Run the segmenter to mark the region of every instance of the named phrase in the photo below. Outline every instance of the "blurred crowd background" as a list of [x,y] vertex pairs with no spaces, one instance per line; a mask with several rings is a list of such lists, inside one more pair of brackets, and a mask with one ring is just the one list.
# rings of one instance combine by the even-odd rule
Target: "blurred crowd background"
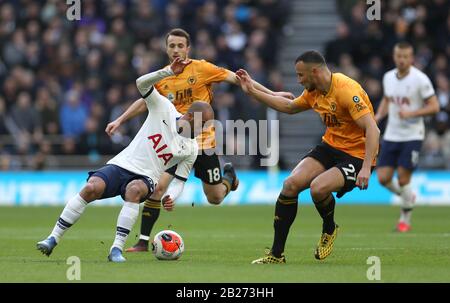
[[[134,101],[140,97],[135,86],[135,79],[142,74],[158,69],[168,64],[164,41],[165,34],[172,28],[180,27],[191,33],[192,45],[191,57],[204,59],[233,71],[242,67],[248,70],[254,79],[274,90],[283,90],[283,81],[277,66],[277,55],[282,43],[291,1],[262,0],[258,1],[232,0],[177,0],[173,1],[153,0],[82,0],[81,21],[69,21],[66,17],[67,3],[61,0],[7,0],[0,3],[0,170],[45,169],[62,156],[87,155],[86,160],[95,162],[102,155],[114,155],[129,143],[145,118],[135,119],[123,126],[115,137],[109,138],[104,131],[107,123],[115,119]],[[450,24],[449,3],[445,0],[428,0],[382,1],[382,21],[367,21],[365,1],[337,0],[342,22],[336,25],[336,37],[324,46],[324,53],[333,70],[342,72],[359,81],[369,94],[376,109],[382,95],[381,79],[385,71],[394,67],[391,57],[392,48],[395,43],[402,40],[410,41],[416,49],[415,65],[426,73],[433,82],[442,109],[436,116],[427,118],[428,133],[424,146],[424,156],[421,166],[429,168],[450,168],[450,111],[449,92]],[[218,120],[234,119],[265,119],[266,108],[248,98],[236,87],[225,84],[215,86],[214,106]]]
[[[326,59],[339,70],[351,77],[359,80],[371,98],[375,109],[382,98],[382,77],[385,72],[395,67],[392,58],[392,48],[399,41],[408,41],[413,45],[415,52],[415,66],[427,74],[433,84],[441,109],[437,115],[426,117],[427,133],[422,152],[420,166],[424,168],[450,169],[450,91],[449,87],[450,67],[450,0],[401,0],[381,1],[381,21],[368,22],[366,18],[366,1],[342,0],[337,0],[339,11],[342,17],[342,22],[336,25],[336,38],[328,43],[325,48]],[[386,121],[379,126],[384,127]]]

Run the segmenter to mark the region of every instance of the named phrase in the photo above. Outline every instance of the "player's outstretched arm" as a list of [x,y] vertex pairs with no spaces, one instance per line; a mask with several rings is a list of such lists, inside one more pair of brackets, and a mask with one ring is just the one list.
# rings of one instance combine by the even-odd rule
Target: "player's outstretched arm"
[[108,124],[106,127],[105,132],[110,136],[112,136],[115,132],[122,124],[131,119],[147,111],[147,107],[146,107],[144,99],[140,98],[132,103],[124,113],[116,119]]
[[358,126],[364,130],[366,135],[365,150],[365,156],[362,167],[360,171],[357,176],[356,184],[361,190],[367,189],[371,172],[371,167],[376,155],[379,144],[380,131],[377,125],[375,120],[371,114],[366,114],[361,117],[355,121]]
[[141,94],[141,95],[145,96],[150,90],[152,86],[161,80],[167,77],[180,74],[184,69],[188,65],[193,61],[189,60],[184,60],[179,57],[173,61],[171,65],[167,67],[154,72],[149,73],[144,75],[140,77],[136,80],[136,84]]
[[276,110],[282,112],[292,114],[300,112],[304,110],[291,100],[285,97],[280,96],[276,96],[269,94],[257,89],[254,84],[253,80],[245,70],[240,69],[236,72],[236,76],[243,91],[248,94],[254,97],[259,101]]
[[[290,92],[286,92],[282,91],[278,92],[274,92],[258,82],[252,79],[252,82],[255,88],[267,94],[274,96],[279,96],[287,98],[292,100],[296,97]],[[237,75],[233,72],[228,70],[228,75],[225,81],[229,83],[232,83],[236,85],[240,85]]]

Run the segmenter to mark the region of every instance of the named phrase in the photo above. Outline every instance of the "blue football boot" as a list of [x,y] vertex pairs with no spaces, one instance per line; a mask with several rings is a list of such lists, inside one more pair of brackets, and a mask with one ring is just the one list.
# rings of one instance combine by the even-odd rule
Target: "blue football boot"
[[119,248],[115,247],[114,246],[111,250],[109,255],[108,256],[108,260],[112,262],[121,263],[119,262],[124,262],[127,260],[123,257],[122,252]]
[[54,248],[57,244],[56,240],[53,236],[48,237],[48,238],[37,243],[36,248],[37,246],[37,249],[47,256],[50,256]]

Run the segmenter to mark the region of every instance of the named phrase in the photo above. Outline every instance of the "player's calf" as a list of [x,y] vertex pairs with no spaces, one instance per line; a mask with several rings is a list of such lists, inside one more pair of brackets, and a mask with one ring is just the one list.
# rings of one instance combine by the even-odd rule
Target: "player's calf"
[[87,206],[87,202],[78,194],[76,196],[69,200],[57,221],[51,233],[48,238],[44,240],[37,243],[37,249],[41,251],[45,255],[49,256],[66,231],[74,224],[78,221]]

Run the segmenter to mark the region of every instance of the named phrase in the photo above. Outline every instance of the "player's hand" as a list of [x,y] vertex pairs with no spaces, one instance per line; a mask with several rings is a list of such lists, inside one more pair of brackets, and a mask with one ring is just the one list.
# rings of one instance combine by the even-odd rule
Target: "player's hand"
[[165,195],[161,200],[163,206],[166,211],[172,211],[175,205],[174,200],[169,196],[171,195]]
[[235,73],[236,75],[236,77],[242,89],[245,93],[249,93],[252,89],[254,89],[252,78],[249,75],[244,69],[240,69]]
[[363,167],[359,172],[357,176],[356,185],[358,187],[362,190],[366,190],[368,188],[370,175],[371,175],[371,171],[370,168],[365,168]]
[[115,121],[108,123],[106,127],[105,132],[110,136],[112,136],[119,127],[120,127],[121,123],[119,121],[115,120]]
[[185,60],[181,59],[183,58],[177,57],[172,63],[170,67],[174,74],[177,75],[183,72],[184,68],[192,62],[193,61],[189,59]]
[[295,96],[290,92],[286,92],[280,91],[282,92],[274,92],[273,96],[280,96],[291,100],[295,99]]
[[407,111],[401,110],[399,112],[399,117],[402,119],[408,119],[413,117],[413,113],[411,111]]

